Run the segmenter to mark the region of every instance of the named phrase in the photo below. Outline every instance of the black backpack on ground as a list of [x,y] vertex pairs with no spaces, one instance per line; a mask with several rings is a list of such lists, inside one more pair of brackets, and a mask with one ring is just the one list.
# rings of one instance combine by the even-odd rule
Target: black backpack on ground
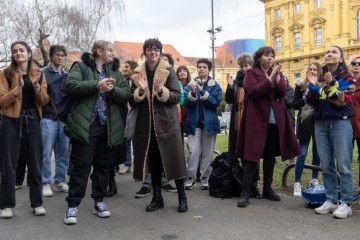
[[231,153],[225,152],[215,158],[211,165],[212,165],[213,169],[210,175],[209,180],[209,192],[210,196],[222,198],[230,198],[234,196],[239,197],[242,189],[243,169],[238,160]]

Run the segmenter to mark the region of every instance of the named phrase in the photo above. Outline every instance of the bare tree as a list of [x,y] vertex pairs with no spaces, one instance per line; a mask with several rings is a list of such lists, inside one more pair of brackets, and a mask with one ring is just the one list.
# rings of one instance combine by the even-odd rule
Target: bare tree
[[11,42],[21,40],[29,43],[33,49],[37,48],[40,50],[43,62],[37,65],[47,65],[50,61],[47,50],[48,46],[47,42],[54,44],[64,44],[68,49],[77,50],[88,51],[95,40],[98,36],[100,28],[109,31],[111,30],[112,24],[116,23],[113,19],[121,22],[124,11],[124,4],[122,0],[81,0],[76,2],[68,0],[57,1],[39,0],[28,1],[8,0],[0,0],[0,62],[9,61],[9,47]]

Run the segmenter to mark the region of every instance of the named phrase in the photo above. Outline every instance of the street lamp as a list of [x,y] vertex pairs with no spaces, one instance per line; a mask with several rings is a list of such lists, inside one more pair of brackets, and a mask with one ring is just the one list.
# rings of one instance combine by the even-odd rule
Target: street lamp
[[222,26],[216,27],[214,30],[214,21],[213,4],[213,0],[211,0],[211,8],[212,24],[212,28],[206,31],[210,34],[210,38],[212,42],[211,48],[212,52],[212,66],[213,64],[212,72],[212,76],[214,79],[215,81],[215,56],[214,58],[215,50],[215,41],[216,39],[215,34],[221,32],[222,30]]

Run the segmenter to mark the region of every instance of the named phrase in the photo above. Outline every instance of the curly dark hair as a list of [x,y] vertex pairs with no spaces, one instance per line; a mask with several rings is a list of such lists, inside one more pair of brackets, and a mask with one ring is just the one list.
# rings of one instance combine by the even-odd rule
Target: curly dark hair
[[212,62],[205,58],[200,58],[197,62],[196,67],[197,65],[197,68],[200,63],[204,63],[208,66],[208,70],[211,71],[212,67]]
[[162,52],[162,44],[159,39],[155,38],[151,38],[149,39],[148,39],[144,42],[143,47],[143,53],[146,57],[146,49],[149,48],[156,48],[160,49],[160,55]]
[[161,53],[161,56],[165,56],[167,58],[170,65],[171,66],[173,67],[174,65],[174,60],[171,54],[169,53]]
[[133,70],[138,66],[138,63],[135,61],[131,60],[128,60],[124,62],[128,64],[129,64],[129,65],[132,71]]
[[273,48],[271,47],[265,46],[260,48],[254,53],[253,57],[254,63],[253,67],[260,67],[260,58],[264,55],[273,54],[274,59],[275,57],[275,52]]

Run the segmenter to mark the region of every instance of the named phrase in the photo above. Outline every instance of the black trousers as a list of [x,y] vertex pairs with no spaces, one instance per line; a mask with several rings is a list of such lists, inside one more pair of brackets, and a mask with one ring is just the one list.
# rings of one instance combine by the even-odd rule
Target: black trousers
[[162,159],[161,156],[157,140],[152,137],[149,147],[148,155],[150,163],[150,169],[153,187],[153,189],[155,189],[157,185],[159,188],[161,184],[161,180],[163,169]]
[[4,116],[3,115],[0,130],[0,136],[1,140],[0,149],[0,161],[2,165],[2,171],[0,189],[0,209],[9,208],[14,208],[16,204],[15,195],[16,173],[21,147],[22,145],[24,155],[28,169],[31,208],[42,206],[42,147],[42,143],[40,123],[40,119],[35,109],[20,113],[20,117],[15,119]]
[[[26,158],[24,152],[23,146],[21,146],[20,154],[19,156],[17,168],[16,173],[16,185],[22,186],[25,176],[26,166]],[[29,181],[30,180],[27,180],[27,185]]]
[[71,140],[72,148],[70,159],[73,167],[70,174],[69,189],[69,193],[65,200],[68,202],[68,207],[75,207],[79,205],[84,197],[86,192],[86,188],[91,170],[92,166],[93,170],[91,177],[92,183],[92,192],[91,197],[96,201],[102,201],[107,191],[109,179],[111,160],[111,155],[110,157],[111,150],[108,146],[108,142],[107,133],[97,136],[91,136],[89,139],[89,143],[81,141]]

